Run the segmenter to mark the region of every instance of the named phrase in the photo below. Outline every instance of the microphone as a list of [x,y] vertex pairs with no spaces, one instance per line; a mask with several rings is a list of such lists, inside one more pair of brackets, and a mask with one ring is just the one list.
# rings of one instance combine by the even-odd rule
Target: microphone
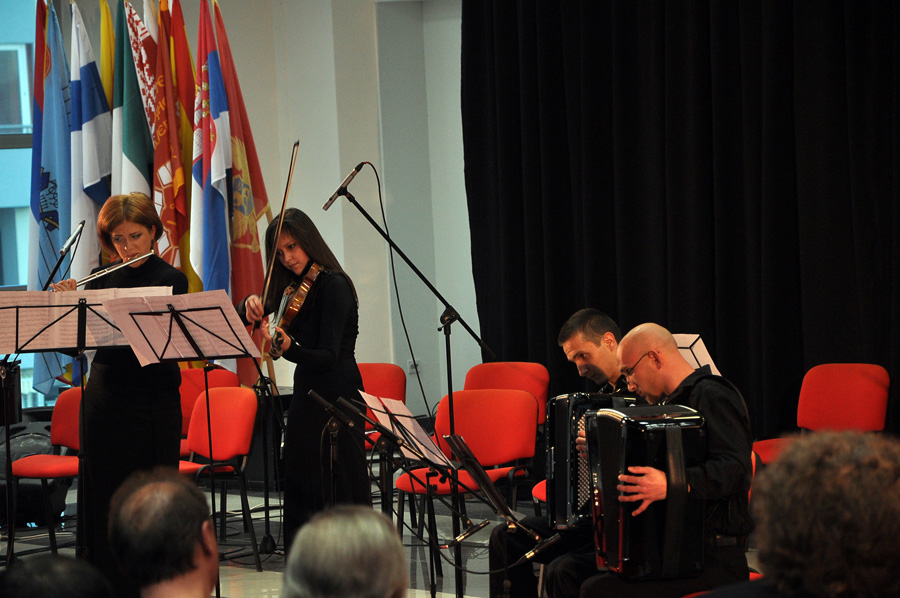
[[526,553],[508,568],[513,568],[529,561],[540,552],[547,547],[560,539],[560,535],[558,533],[538,543],[531,551]]
[[337,409],[330,403],[314,390],[311,389],[307,394],[318,403],[331,415],[342,424],[348,428],[354,428],[355,424],[346,413],[339,409]]
[[341,183],[339,187],[325,203],[323,206],[323,210],[327,211],[339,196],[346,194],[347,190],[347,187],[364,166],[365,162],[360,162],[347,176]]
[[71,247],[80,236],[82,232],[85,225],[85,220],[82,220],[76,228],[65,242],[59,251],[60,256],[64,256],[70,251]]
[[458,536],[448,543],[439,547],[442,549],[447,549],[462,543],[462,542],[482,529],[489,524],[489,520],[483,520],[482,522],[470,528]]

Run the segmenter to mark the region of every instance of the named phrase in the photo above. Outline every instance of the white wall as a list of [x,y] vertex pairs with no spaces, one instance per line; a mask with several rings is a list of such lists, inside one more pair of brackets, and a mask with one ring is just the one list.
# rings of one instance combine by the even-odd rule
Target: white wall
[[[280,211],[293,141],[300,140],[300,150],[287,205],[308,211],[356,284],[360,299],[360,335],[357,346],[357,361],[390,361],[405,367],[411,358],[389,268],[387,243],[352,204],[343,198],[326,213],[320,208],[348,172],[361,161],[372,162],[381,177],[388,230],[399,247],[477,333],[479,329],[475,307],[464,184],[460,111],[460,0],[400,1],[344,0],[219,0],[247,107],[273,212]],[[420,365],[425,395],[432,410],[447,389],[445,337],[438,329],[443,306],[399,257],[394,260],[405,326]],[[459,324],[451,326],[453,386],[461,389],[466,369],[481,361],[478,346]],[[359,203],[377,223],[382,224],[374,171],[367,165],[349,188]],[[195,53],[200,0],[181,0],[191,46]],[[425,405],[415,377],[408,377],[408,401],[413,413],[424,413]],[[280,359],[275,369],[279,386],[290,386],[292,364]],[[80,2],[82,13],[97,13],[96,3]]]

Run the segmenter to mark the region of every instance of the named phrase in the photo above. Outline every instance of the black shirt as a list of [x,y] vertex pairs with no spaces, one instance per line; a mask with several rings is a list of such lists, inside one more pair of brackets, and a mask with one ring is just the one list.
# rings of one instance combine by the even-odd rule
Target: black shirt
[[748,507],[748,500],[752,471],[751,457],[752,443],[749,418],[743,399],[737,390],[723,378],[712,374],[709,366],[704,366],[685,378],[672,394],[663,399],[662,403],[683,405],[697,410],[706,420],[708,435],[707,458],[699,465],[687,468],[686,476],[692,498],[706,499],[707,533],[714,534],[743,536],[752,531],[753,526]]

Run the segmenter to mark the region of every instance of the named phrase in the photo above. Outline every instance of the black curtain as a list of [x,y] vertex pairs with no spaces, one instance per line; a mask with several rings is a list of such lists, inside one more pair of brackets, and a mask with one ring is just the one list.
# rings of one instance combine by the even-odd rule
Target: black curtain
[[900,383],[900,296],[896,272],[900,262],[900,151],[900,2],[691,1],[462,0],[462,105],[466,179],[477,303],[482,336],[502,360],[534,360],[549,366],[552,396],[585,388],[555,342],[560,325],[576,310],[589,305],[608,312],[625,330],[650,320],[677,332],[700,333],[722,373],[741,388],[751,409],[755,438],[769,437],[796,428],[797,398],[803,375],[813,365],[828,362],[871,362],[886,366],[894,381],[887,428],[900,430],[896,396]]

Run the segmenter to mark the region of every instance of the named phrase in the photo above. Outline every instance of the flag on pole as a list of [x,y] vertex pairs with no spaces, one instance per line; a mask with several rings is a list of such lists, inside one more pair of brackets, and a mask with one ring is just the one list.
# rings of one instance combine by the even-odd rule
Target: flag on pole
[[[31,227],[28,289],[41,290],[59,257],[58,251],[68,236],[70,229],[71,182],[70,133],[70,103],[69,70],[57,16],[52,3],[48,7],[43,0],[38,0],[36,14],[35,55],[32,153],[31,208],[34,219]],[[34,390],[45,394],[51,391],[54,379],[64,371],[67,360],[58,353],[36,353],[34,364]],[[53,282],[58,282],[66,268],[62,267]]]
[[[232,295],[236,300],[261,292],[260,286],[265,276],[257,224],[258,220],[270,210],[252,133],[218,0],[214,0],[213,4],[220,61],[229,107],[232,155],[231,176],[231,194],[232,216],[231,220]],[[243,383],[249,386],[255,382],[258,373],[250,360],[238,360],[238,373]],[[262,343],[262,331],[257,329],[255,341],[259,347]]]
[[153,161],[152,143],[141,97],[138,86],[126,20],[126,2],[119,0],[116,23],[115,44],[115,65],[113,111],[112,170],[112,194],[120,194],[134,192],[141,192],[151,196],[150,174]]
[[179,243],[187,230],[189,214],[185,194],[185,180],[177,134],[176,105],[168,41],[168,30],[164,14],[168,14],[165,0],[161,0],[158,24],[159,32],[155,71],[157,75],[155,86],[157,93],[154,130],[154,199],[162,221],[164,230],[159,242],[160,257],[173,266],[181,268],[183,260],[180,251]]
[[100,246],[97,236],[93,231],[101,207],[110,195],[108,179],[111,172],[111,140],[112,118],[102,85],[99,73],[80,11],[74,1],[70,6],[72,21],[71,52],[73,61],[71,75],[72,99],[71,135],[72,185],[71,224],[73,232],[80,222],[84,220],[84,229],[73,257],[70,274],[77,279],[82,278],[99,265]]
[[113,104],[113,86],[115,39],[110,11],[107,0],[99,0],[101,19],[101,78],[107,101],[107,105],[111,107]]
[[202,282],[204,291],[223,289],[231,294],[229,247],[227,168],[231,163],[231,149],[228,105],[207,0],[201,0],[198,40],[197,77],[195,98],[193,158],[192,174],[193,182],[190,231],[191,262]]
[[[190,166],[192,162],[194,90],[194,73],[193,60],[188,46],[183,16],[177,0],[173,0],[171,8],[166,0],[161,0],[159,7],[159,28],[168,32],[167,40],[170,63],[168,86],[172,87],[174,103],[169,103],[169,111],[174,113],[176,128],[168,134],[177,136],[177,144],[180,149],[180,158],[185,178],[190,176]],[[202,291],[202,284],[190,261],[189,233],[190,199],[191,184],[189,180],[185,180],[182,190],[184,198],[184,222],[178,242],[180,257],[180,267],[188,279],[189,292]],[[159,39],[159,44],[163,45],[163,40]]]
[[[154,132],[155,118],[154,114],[157,103],[156,74],[157,43],[151,31],[140,17],[130,2],[125,2],[125,12],[129,38],[133,59],[133,64],[148,126],[152,139]],[[152,20],[155,15],[155,11],[148,17]]]

